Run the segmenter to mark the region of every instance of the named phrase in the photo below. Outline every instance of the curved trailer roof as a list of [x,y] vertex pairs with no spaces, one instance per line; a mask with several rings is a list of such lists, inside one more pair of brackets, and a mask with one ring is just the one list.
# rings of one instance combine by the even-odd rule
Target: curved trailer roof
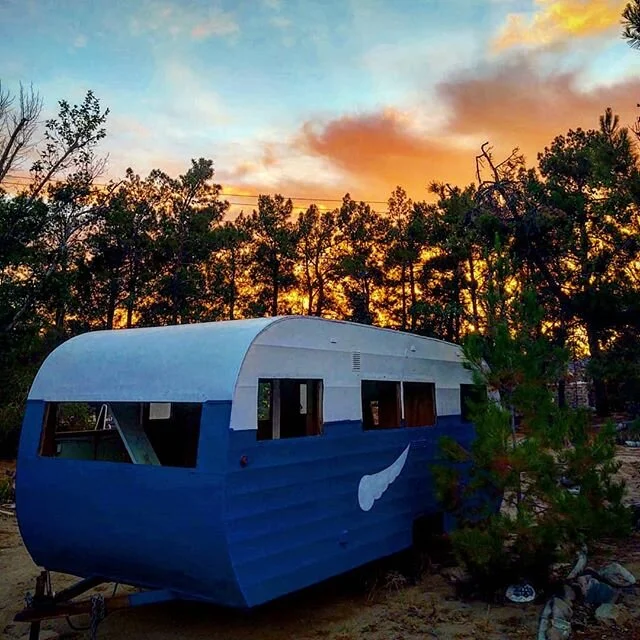
[[[278,317],[160,327],[90,332],[70,339],[52,352],[42,365],[30,390],[29,399],[49,401],[180,402],[226,401],[251,398],[253,410],[257,377],[312,377],[310,370],[325,378],[325,386],[345,389],[359,383],[360,376],[377,379],[431,379],[440,386],[451,388],[470,379],[470,374],[461,367],[461,351],[458,346],[438,340],[371,326],[304,316],[282,316]],[[242,428],[256,428],[239,415],[240,408],[234,407],[232,421]],[[357,353],[357,366],[352,358]]]

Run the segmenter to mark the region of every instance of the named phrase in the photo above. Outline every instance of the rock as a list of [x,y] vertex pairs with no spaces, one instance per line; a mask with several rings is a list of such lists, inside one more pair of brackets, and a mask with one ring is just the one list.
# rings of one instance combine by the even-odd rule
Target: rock
[[552,615],[553,619],[561,619],[569,622],[573,614],[573,610],[571,605],[568,602],[558,597],[553,598],[552,611]]
[[[538,629],[536,637],[536,640],[549,640],[548,632],[552,630],[551,620],[552,604],[552,600],[548,600],[541,614],[539,621]],[[556,640],[555,638],[551,640]]]
[[582,572],[586,566],[587,562],[587,551],[584,545],[581,550],[577,553],[577,557],[576,562],[573,568],[567,577],[568,580],[572,580],[579,576]]
[[621,588],[630,587],[636,583],[636,579],[634,575],[624,567],[618,563],[615,562],[608,565],[599,571],[599,575],[602,580],[612,586]]
[[563,587],[562,599],[569,603],[573,603],[576,599],[577,595],[575,589],[570,586],[565,584]]
[[466,583],[470,581],[470,576],[463,568],[459,567],[452,567],[444,569],[441,573],[444,577],[450,582],[454,584],[462,584]]
[[632,525],[635,530],[640,530],[640,502],[634,502],[629,505],[632,515]]
[[595,616],[598,621],[610,624],[622,625],[629,618],[629,614],[627,610],[624,606],[614,604],[606,603],[600,605],[595,612]]
[[552,619],[550,626],[547,630],[546,635],[546,640],[567,640],[571,634],[571,625],[569,621],[561,619]]
[[585,602],[589,604],[596,604],[613,603],[617,600],[619,593],[609,585],[589,575],[585,575],[578,578],[577,582],[583,594]]
[[570,572],[573,566],[569,563],[562,563],[558,562],[560,563],[555,563],[550,566],[549,571],[550,580],[553,582],[559,582],[563,581]]
[[[52,630],[40,630],[39,640],[57,640],[60,638],[60,634]],[[30,636],[27,634],[20,638],[20,640],[28,640]]]

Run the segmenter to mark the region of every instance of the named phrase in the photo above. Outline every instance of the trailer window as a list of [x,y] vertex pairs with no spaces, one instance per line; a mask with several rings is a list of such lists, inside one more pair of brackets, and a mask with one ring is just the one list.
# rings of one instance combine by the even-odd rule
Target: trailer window
[[322,432],[323,381],[314,379],[260,379],[258,385],[257,414],[257,440],[265,440],[320,435]]
[[395,428],[400,427],[400,383],[391,381],[372,381],[362,380],[361,385],[361,391],[363,426],[364,430]]
[[202,405],[195,403],[47,403],[41,446],[41,455],[51,457],[182,467],[196,467]]
[[461,418],[463,422],[471,422],[471,414],[473,405],[486,401],[487,397],[487,391],[485,386],[481,385],[465,384],[460,384],[460,391]]
[[416,382],[403,382],[404,413],[405,423],[406,427],[414,427],[433,426],[436,422],[435,395],[435,385],[432,383]]

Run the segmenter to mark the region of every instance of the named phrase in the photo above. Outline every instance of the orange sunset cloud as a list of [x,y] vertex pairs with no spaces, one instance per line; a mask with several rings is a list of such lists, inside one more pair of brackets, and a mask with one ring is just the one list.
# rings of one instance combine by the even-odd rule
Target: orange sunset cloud
[[[391,109],[306,122],[289,145],[278,150],[280,157],[300,155],[317,159],[338,170],[342,177],[328,189],[322,189],[323,194],[332,193],[333,197],[347,191],[356,192],[366,199],[385,200],[395,185],[403,185],[415,199],[427,197],[427,186],[432,180],[460,184],[474,181],[475,157],[482,143],[489,140],[499,158],[518,146],[531,166],[535,164],[537,155],[555,137],[572,128],[598,128],[600,115],[610,106],[620,117],[623,125],[632,126],[637,116],[636,104],[640,98],[640,79],[627,79],[611,85],[585,89],[580,87],[578,71],[545,75],[522,57],[510,64],[494,68],[484,75],[470,74],[439,84],[436,90],[436,101],[446,118],[440,128],[423,130],[406,113]],[[278,190],[286,194],[317,194],[320,188],[305,183],[300,177],[290,181],[283,176],[268,191]],[[242,166],[237,173],[228,175],[229,179],[240,178],[244,185],[252,184],[250,167]],[[263,167],[265,155],[255,163],[255,168]],[[275,162],[271,148],[269,164]]]
[[504,26],[494,42],[494,49],[499,50],[521,45],[542,46],[576,37],[596,35],[614,28],[619,28],[621,13],[628,0],[535,0],[538,9],[532,17],[521,13],[508,13]]

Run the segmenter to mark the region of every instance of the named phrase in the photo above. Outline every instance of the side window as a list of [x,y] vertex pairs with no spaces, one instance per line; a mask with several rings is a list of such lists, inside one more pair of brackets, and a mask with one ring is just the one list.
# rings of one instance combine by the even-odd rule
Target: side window
[[435,384],[422,382],[403,382],[404,412],[405,423],[407,427],[415,427],[432,426],[436,424]]
[[257,423],[258,427],[257,440],[266,440],[321,435],[322,429],[323,381],[315,379],[259,379],[258,386]]
[[78,403],[47,403],[45,414],[40,454],[44,456],[72,459],[117,462],[177,467],[196,467],[202,405],[197,403],[106,403],[100,402]]
[[260,380],[258,386],[257,415],[257,436],[258,440],[271,439],[273,430],[273,381],[269,380]]
[[487,398],[487,391],[485,387],[471,384],[460,384],[460,391],[461,418],[463,422],[471,422],[471,405],[482,402]]
[[362,380],[361,385],[361,393],[363,424],[363,430],[398,428],[401,422],[400,397],[400,383],[393,381],[374,381]]

